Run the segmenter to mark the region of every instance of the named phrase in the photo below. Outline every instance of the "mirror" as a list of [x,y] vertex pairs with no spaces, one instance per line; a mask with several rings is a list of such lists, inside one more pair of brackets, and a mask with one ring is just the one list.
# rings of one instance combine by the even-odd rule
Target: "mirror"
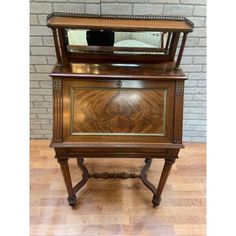
[[76,52],[85,53],[92,52],[97,53],[101,52],[125,54],[131,54],[129,53],[138,54],[168,54],[169,45],[172,33],[164,32],[148,32],[144,31],[136,32],[122,32],[107,30],[100,30],[78,29],[66,29],[66,34],[68,38],[68,47],[69,52]]

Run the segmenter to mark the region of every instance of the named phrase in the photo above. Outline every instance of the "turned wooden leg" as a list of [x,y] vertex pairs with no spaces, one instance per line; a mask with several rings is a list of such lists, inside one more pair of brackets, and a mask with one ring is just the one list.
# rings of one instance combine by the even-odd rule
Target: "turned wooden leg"
[[68,158],[64,158],[66,159],[58,159],[58,162],[60,165],[63,176],[67,191],[68,195],[68,197],[67,199],[70,206],[75,206],[76,204],[77,199],[73,190],[71,178],[69,168],[68,162]]
[[173,164],[174,164],[175,160],[176,159],[165,159],[165,163],[162,171],[160,179],[156,192],[156,194],[154,194],[152,201],[153,207],[159,206],[161,201],[161,195],[165,185],[170,172]]

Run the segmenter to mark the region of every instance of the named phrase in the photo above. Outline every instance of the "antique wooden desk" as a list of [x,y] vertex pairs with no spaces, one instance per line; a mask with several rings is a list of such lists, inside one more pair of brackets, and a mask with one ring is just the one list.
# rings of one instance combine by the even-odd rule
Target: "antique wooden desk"
[[[68,194],[69,205],[74,206],[77,200],[76,194],[85,184],[89,178],[139,178],[153,193],[152,203],[154,207],[160,204],[162,192],[168,177],[172,165],[178,157],[179,150],[183,148],[182,139],[183,97],[185,75],[179,67],[187,36],[193,29],[193,23],[184,17],[139,16],[87,15],[81,14],[59,13],[51,13],[47,19],[47,26],[52,29],[57,59],[57,64],[50,75],[53,80],[53,138],[50,146],[55,149],[56,157],[60,165]],[[111,158],[144,158],[145,164],[140,174],[126,173],[89,173],[84,164],[84,158],[94,158],[92,157]],[[163,158],[165,162],[157,188],[148,181],[146,171],[150,166],[153,158]],[[68,164],[69,158],[77,158],[78,165],[82,171],[82,180],[73,187]],[[180,42],[180,48],[176,54],[178,42]]]

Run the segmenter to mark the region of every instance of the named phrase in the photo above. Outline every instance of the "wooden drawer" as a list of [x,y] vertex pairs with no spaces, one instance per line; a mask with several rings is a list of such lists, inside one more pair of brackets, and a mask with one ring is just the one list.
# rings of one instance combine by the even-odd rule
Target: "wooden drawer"
[[174,89],[175,84],[174,81],[167,82],[161,81],[122,80],[76,79],[64,79],[63,84],[63,141],[88,142],[86,141],[103,142],[121,142],[125,141],[134,142],[171,142],[173,133]]

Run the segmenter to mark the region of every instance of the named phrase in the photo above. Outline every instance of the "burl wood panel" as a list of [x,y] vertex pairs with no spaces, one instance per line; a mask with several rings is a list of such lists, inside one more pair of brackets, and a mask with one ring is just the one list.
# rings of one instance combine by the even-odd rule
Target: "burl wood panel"
[[63,113],[64,141],[97,141],[97,139],[104,141],[145,141],[158,142],[156,141],[169,142],[173,134],[173,121],[174,91],[174,81],[167,82],[153,81],[109,80],[90,79],[89,81],[81,79],[77,80],[73,79],[66,79],[63,84]]
[[72,119],[71,128],[72,134],[88,133],[92,135],[101,133],[109,135],[111,133],[118,135],[124,133],[127,135],[137,135],[150,134],[163,136],[165,131],[165,122],[166,116],[165,112],[166,106],[166,89],[107,89],[94,89],[72,88],[72,109],[71,113]]

